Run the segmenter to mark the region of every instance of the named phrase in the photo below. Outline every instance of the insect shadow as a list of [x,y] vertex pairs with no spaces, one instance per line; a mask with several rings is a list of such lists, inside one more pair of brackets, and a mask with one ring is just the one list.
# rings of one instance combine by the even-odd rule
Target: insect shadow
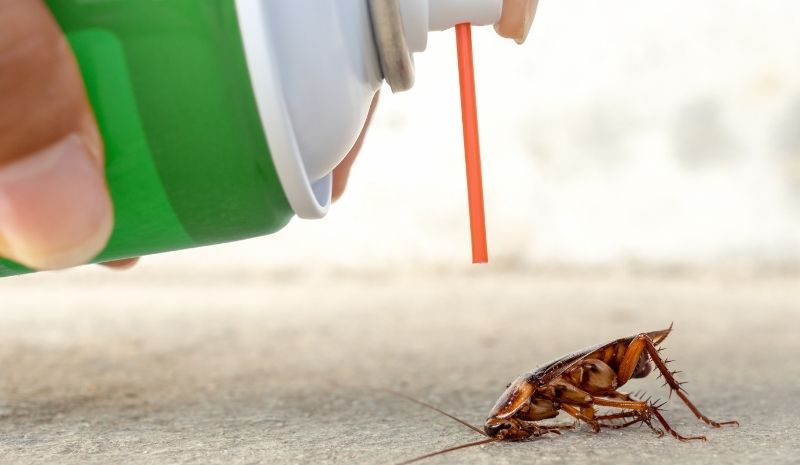
[[[434,406],[395,391],[389,392],[434,410],[460,423],[486,438],[426,454],[397,464],[406,465],[428,458],[457,450],[499,441],[520,441],[549,434],[561,434],[562,430],[574,429],[580,422],[586,423],[596,432],[606,429],[618,429],[643,423],[660,437],[667,433],[681,441],[706,440],[706,436],[683,436],[670,426],[662,414],[662,407],[666,403],[619,391],[631,378],[643,378],[652,373],[654,366],[668,388],[670,397],[674,392],[699,420],[715,428],[725,425],[740,425],[736,420],[717,422],[704,415],[689,399],[683,383],[674,378],[681,371],[672,371],[667,367],[672,361],[661,357],[663,348],[659,347],[672,330],[672,324],[667,329],[638,334],[589,347],[545,364],[531,372],[524,373],[510,383],[495,404],[481,429]],[[576,419],[572,424],[543,425],[536,422],[556,417],[561,410]],[[597,407],[619,409],[611,413],[598,414]]]

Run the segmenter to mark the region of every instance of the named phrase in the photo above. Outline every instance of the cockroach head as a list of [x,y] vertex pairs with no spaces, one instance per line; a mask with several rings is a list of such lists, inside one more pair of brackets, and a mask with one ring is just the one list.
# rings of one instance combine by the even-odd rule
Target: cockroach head
[[519,440],[528,437],[528,434],[512,419],[489,418],[484,425],[484,430],[487,436],[499,440]]

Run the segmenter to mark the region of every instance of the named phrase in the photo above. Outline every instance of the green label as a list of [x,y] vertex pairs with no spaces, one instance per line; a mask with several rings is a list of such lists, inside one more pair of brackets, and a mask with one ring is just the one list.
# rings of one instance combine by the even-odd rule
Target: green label
[[98,257],[98,261],[129,257],[135,255],[176,249],[192,246],[192,241],[173,211],[154,163],[148,143],[139,118],[139,113],[131,85],[121,43],[112,33],[102,30],[87,30],[67,35],[76,54],[105,144],[106,158],[106,173],[115,209],[115,228],[106,250]]

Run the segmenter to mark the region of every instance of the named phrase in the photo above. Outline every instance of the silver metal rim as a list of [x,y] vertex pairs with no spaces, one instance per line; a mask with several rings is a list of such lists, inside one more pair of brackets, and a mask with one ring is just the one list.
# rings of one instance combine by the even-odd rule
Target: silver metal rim
[[380,60],[381,68],[385,79],[394,93],[410,89],[413,85],[415,76],[413,58],[405,37],[400,9],[399,0],[368,0],[374,36]]

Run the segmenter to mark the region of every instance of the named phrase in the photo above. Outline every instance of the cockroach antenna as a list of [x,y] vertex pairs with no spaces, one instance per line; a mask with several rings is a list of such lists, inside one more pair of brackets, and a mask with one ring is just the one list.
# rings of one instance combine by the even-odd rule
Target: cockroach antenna
[[386,389],[387,392],[415,403],[435,411],[469,428],[482,436],[486,437],[486,439],[459,445],[436,451],[401,462],[394,465],[406,465],[439,455],[462,449],[499,441],[499,439],[489,437],[481,429],[438,408],[432,405],[414,398],[402,393],[388,389]]
[[426,454],[394,465],[406,465],[439,455],[457,450],[481,445],[493,442],[497,442],[499,440],[491,437],[486,439],[453,447]]
[[481,429],[438,408],[432,405],[414,398],[402,393],[388,389],[385,390],[390,393],[428,408],[437,412],[452,419],[457,422],[471,429],[481,435],[486,437],[486,434]]

